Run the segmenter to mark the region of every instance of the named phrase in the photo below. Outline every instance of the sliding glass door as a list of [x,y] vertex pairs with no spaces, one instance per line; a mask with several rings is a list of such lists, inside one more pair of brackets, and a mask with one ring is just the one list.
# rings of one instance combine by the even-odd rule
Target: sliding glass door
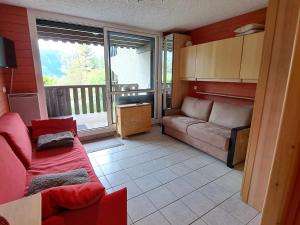
[[157,118],[157,103],[156,105],[157,95],[156,78],[157,76],[155,62],[155,57],[156,53],[155,48],[155,37],[144,36],[113,31],[108,31],[107,34],[109,62],[109,71],[110,91],[109,91],[112,114],[112,122],[116,123],[115,114],[115,106],[121,104],[129,104],[147,102],[151,104],[152,108],[152,118]]

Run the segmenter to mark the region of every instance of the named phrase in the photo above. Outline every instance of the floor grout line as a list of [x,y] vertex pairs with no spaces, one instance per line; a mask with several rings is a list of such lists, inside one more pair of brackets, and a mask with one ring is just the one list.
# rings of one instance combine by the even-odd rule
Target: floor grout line
[[[211,198],[204,194],[203,195],[210,200],[216,204],[215,206],[199,217],[195,211],[182,201],[183,198],[203,188],[207,185],[213,183],[225,191],[231,193],[222,186],[214,182],[229,174],[235,170],[231,169],[223,174],[211,180],[208,178],[209,182],[201,186],[196,188],[183,178],[184,177],[194,172],[204,168],[213,164],[219,162],[219,160],[215,159],[207,154],[200,151],[189,146],[185,147],[180,144],[180,147],[175,147],[176,143],[171,143],[174,141],[170,141],[170,143],[161,146],[157,145],[154,148],[140,154],[135,154],[131,156],[121,159],[102,164],[103,165],[120,161],[136,157],[141,156],[148,153],[157,151],[158,152],[165,147],[172,147],[178,150],[175,152],[168,152],[168,154],[143,162],[137,164],[127,168],[119,170],[108,174],[104,174],[102,170],[103,177],[106,179],[112,190],[118,186],[124,184],[128,182],[133,182],[141,192],[141,193],[128,199],[128,201],[141,196],[144,195],[149,202],[153,205],[155,211],[134,222],[127,212],[127,216],[131,219],[133,225],[155,213],[159,212],[163,217],[170,225],[172,224],[165,216],[161,211],[163,209],[174,203],[174,202],[181,201],[186,208],[196,215],[197,219],[196,219],[189,224],[191,224],[200,219],[206,224],[207,224],[202,218],[213,210],[238,193],[239,191],[235,192],[221,202],[219,203],[214,202]],[[156,170],[154,170],[140,177],[134,178],[131,177],[126,170],[146,164],[160,159],[166,157],[173,155],[177,153],[184,153],[186,149],[188,151],[199,151],[199,156],[197,156],[191,152],[186,154],[191,154],[186,159]],[[205,159],[202,165],[194,169],[188,166],[187,167],[191,170],[187,173],[182,175],[178,175],[169,168],[179,164],[183,164],[186,166],[185,162],[195,157],[200,157],[202,155],[207,155],[215,160],[206,164]],[[169,192],[176,196],[176,200],[172,201],[160,208],[157,207],[154,203],[146,194],[152,191],[161,187],[165,187]],[[177,179],[182,179],[194,189],[194,190],[178,198],[166,185]],[[136,182],[137,180],[150,175],[153,175],[156,180],[160,183],[160,185],[144,192]],[[112,186],[107,177],[108,176],[118,172],[122,172],[123,171],[130,179],[124,183]],[[162,182],[154,176],[154,174],[165,169],[168,169],[177,176],[173,179],[165,183]],[[150,140],[154,142],[156,137],[160,137],[159,134],[154,134]],[[122,150],[115,153],[107,153],[110,155],[125,151],[131,151],[125,147],[126,148]],[[95,161],[101,171],[101,165],[99,165],[94,156],[89,158]],[[153,145],[150,143],[146,143],[148,144],[137,145],[132,148],[137,148],[146,145]],[[242,223],[241,221],[229,212],[225,211],[229,214]],[[251,222],[259,213],[258,212],[247,224]],[[161,137],[158,142],[163,143]],[[167,142],[170,140],[168,138]],[[128,148],[131,148],[129,145]]]

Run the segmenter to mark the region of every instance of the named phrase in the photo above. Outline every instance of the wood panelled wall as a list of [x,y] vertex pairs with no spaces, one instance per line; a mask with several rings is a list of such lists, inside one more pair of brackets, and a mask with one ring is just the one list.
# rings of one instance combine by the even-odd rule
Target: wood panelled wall
[[[190,33],[193,44],[199,44],[208,42],[227,38],[234,37],[234,30],[239,27],[251,23],[256,23],[265,24],[266,14],[266,8],[245,14],[199,28],[192,31]],[[203,98],[232,103],[241,104],[253,104],[253,101],[249,100],[245,100],[222,97],[216,97],[200,95],[196,93],[197,91],[214,93],[223,94],[230,94],[239,96],[254,97],[255,95],[256,84],[237,83],[213,82],[205,82],[200,81],[196,82],[189,82],[189,95],[196,97]],[[194,86],[197,86],[197,90],[194,90]]]
[[245,83],[222,82],[202,82],[192,81],[194,82],[190,82],[189,92],[189,96],[202,98],[203,99],[207,99],[215,101],[219,101],[236,104],[243,105],[253,105],[253,100],[238,99],[234,98],[215,96],[199,94],[197,92],[213,93],[220,94],[230,95],[243,97],[254,98],[255,96],[256,88],[256,84],[250,83],[245,84]]
[[[36,92],[37,90],[34,69],[32,51],[28,25],[27,12],[25,8],[6,5],[0,3],[0,36],[3,36],[13,41],[15,45],[17,62],[17,68],[14,73],[13,93],[30,92]],[[11,73],[11,69],[0,69],[0,85],[6,87],[7,91],[9,91]],[[0,114],[4,112],[8,111],[6,96],[0,91]]]

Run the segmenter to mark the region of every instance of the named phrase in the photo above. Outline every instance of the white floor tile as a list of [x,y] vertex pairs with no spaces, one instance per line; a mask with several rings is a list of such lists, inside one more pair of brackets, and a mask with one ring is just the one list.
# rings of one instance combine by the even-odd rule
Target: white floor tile
[[205,196],[198,190],[189,194],[181,199],[188,207],[200,217],[207,213],[208,212],[215,207],[216,207],[217,204],[212,201]]
[[219,204],[228,198],[232,195],[230,192],[228,192],[223,188],[214,183],[209,183],[200,189],[200,192],[213,201],[218,204]]
[[192,223],[191,225],[207,225],[202,219],[198,219],[198,220]]
[[112,174],[107,175],[106,177],[111,186],[114,187],[121,184],[128,182],[130,179],[130,178],[124,171],[120,171]]
[[132,225],[133,223],[129,215],[127,217],[127,225]]
[[102,184],[106,189],[110,189],[111,187],[110,183],[108,182],[105,176],[101,176],[103,177],[99,177],[99,179]]
[[136,179],[135,182],[140,189],[144,192],[146,192],[162,185],[152,174],[150,175],[149,175]]
[[202,217],[203,221],[209,225],[242,225],[244,224],[232,216],[220,207],[217,207]]
[[211,162],[206,161],[204,156],[201,155],[197,157],[194,157],[183,162],[185,165],[193,170],[195,170],[205,166],[211,163]]
[[165,184],[165,188],[166,187],[174,194],[178,197],[180,198],[196,189],[191,186],[191,185],[184,180],[180,178],[177,178],[169,183]]
[[249,206],[243,202],[239,199],[234,197],[231,197],[221,204],[220,207],[221,207],[226,211],[243,223],[246,224],[252,220],[258,213],[259,212],[255,209]]
[[119,190],[125,187],[127,188],[127,199],[130,199],[137,196],[142,194],[143,193],[140,189],[136,184],[135,182],[131,181],[129,182],[127,182],[123,184],[116,186],[112,189],[116,190],[114,191]]
[[165,187],[161,186],[162,187],[159,187],[146,193],[146,195],[151,201],[155,206],[158,210],[159,209],[179,199]]
[[[97,175],[109,193],[127,186],[128,194],[128,225],[226,225],[238,225],[242,224],[259,225],[260,217],[255,210],[241,202],[238,192],[242,181],[242,171],[228,169],[225,163],[218,160],[205,153],[166,135],[161,135],[161,127],[157,126],[149,133],[133,136],[123,141],[124,145],[87,154]],[[96,142],[91,147],[96,148],[100,144]]]
[[149,201],[145,195],[140,195],[140,196],[133,198],[128,201],[128,213],[133,222],[135,222],[139,220],[156,211],[155,207],[154,206],[151,202],[150,199]]
[[110,163],[104,164],[100,166],[101,169],[104,175],[107,175],[112,173],[117,172],[123,169],[120,166],[117,162],[112,162]]
[[229,192],[234,193],[238,192],[241,188],[242,179],[242,175],[239,174],[234,171],[231,172],[215,180],[214,183],[215,183],[227,190]]
[[182,163],[179,163],[174,165],[168,168],[178,176],[182,176],[191,172],[193,170]]
[[261,221],[261,214],[258,214],[255,218],[248,223],[248,225],[260,225]]
[[152,174],[155,176],[156,180],[157,179],[163,184],[167,183],[177,178],[178,176],[174,173],[168,168],[165,168],[165,169],[158,171]]
[[156,212],[152,214],[139,221],[134,224],[136,225],[170,225],[170,223],[162,216],[160,212]]
[[198,218],[197,217],[186,205],[185,205],[179,200],[171,204],[160,210],[161,212],[167,219],[172,225],[187,225],[191,223]]
[[100,166],[93,166],[95,172],[98,178],[99,177],[104,176],[104,174],[101,169]]
[[203,177],[203,175],[202,175],[196,171],[192,172],[186,175],[182,176],[182,180],[183,179],[186,181],[195,188],[196,188],[196,189],[201,187],[205,185],[210,182],[207,178]]
[[217,161],[213,163],[201,168],[198,170],[197,171],[203,175],[203,176],[212,181],[218,178],[231,171],[233,169],[228,168],[225,163],[220,161]]

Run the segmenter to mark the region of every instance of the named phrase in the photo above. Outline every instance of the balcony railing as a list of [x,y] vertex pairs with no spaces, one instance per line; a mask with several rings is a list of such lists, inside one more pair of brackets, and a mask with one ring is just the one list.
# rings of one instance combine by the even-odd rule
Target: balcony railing
[[[84,114],[102,112],[107,112],[107,106],[106,85],[71,85],[69,86],[46,86],[45,88],[48,113],[48,117],[59,117],[63,116]],[[138,90],[138,84],[118,84],[118,85],[112,85],[113,91],[123,91]]]

